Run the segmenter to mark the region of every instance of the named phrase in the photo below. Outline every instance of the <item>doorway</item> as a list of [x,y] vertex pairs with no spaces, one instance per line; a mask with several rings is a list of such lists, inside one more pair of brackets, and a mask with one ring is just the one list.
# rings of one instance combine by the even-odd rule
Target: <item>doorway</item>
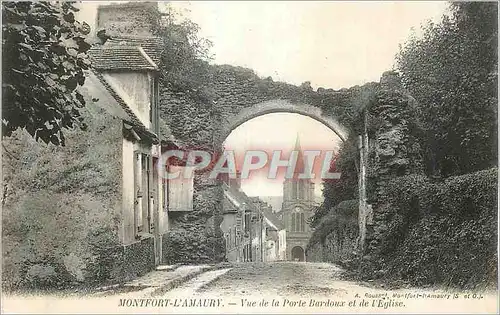
[[291,253],[292,257],[292,261],[305,261],[304,249],[303,248],[299,246],[295,246],[294,248],[293,246]]

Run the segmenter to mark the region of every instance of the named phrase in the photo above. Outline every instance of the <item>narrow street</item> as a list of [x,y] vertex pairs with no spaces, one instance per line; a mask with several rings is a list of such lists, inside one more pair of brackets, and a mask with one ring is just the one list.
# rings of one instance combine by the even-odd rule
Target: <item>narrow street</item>
[[[439,306],[450,312],[489,312],[496,299],[495,293],[481,295],[474,299],[464,299],[464,293],[440,290],[408,288],[410,289],[388,290],[378,289],[359,283],[343,280],[341,276],[344,271],[337,266],[327,263],[295,262],[275,262],[271,263],[236,263],[229,267],[206,271],[172,289],[166,290],[144,290],[136,294],[131,292],[119,298],[126,297],[126,303],[137,304],[137,296],[143,301],[150,299],[166,301],[162,312],[171,313],[196,313],[198,309],[205,314],[222,312],[239,313],[310,313],[375,312],[379,313],[432,312]],[[454,294],[459,294],[454,299]]]
[[276,262],[272,263],[240,263],[215,266],[204,265],[196,266],[179,266],[173,270],[159,269],[119,287],[110,288],[98,293],[68,296],[13,296],[5,298],[2,302],[5,310],[16,309],[26,313],[40,312],[47,313],[62,313],[69,308],[73,310],[78,309],[84,314],[109,312],[126,314],[183,314],[257,313],[261,314],[280,313],[302,314],[307,313],[323,314],[342,313],[435,313],[436,308],[445,310],[449,313],[492,313],[496,304],[496,292],[478,293],[413,288],[394,290],[386,290],[370,287],[360,283],[342,280],[343,270],[331,264],[325,263],[295,262]]
[[342,270],[330,264],[316,263],[290,262],[277,262],[273,263],[243,263],[237,264],[230,270],[215,280],[205,286],[201,287],[196,293],[196,295],[214,295],[223,297],[246,296],[255,296],[259,297],[266,296],[280,297],[301,296],[320,296],[324,297],[333,296],[341,297],[346,295],[351,285],[344,281],[339,280],[339,276]]

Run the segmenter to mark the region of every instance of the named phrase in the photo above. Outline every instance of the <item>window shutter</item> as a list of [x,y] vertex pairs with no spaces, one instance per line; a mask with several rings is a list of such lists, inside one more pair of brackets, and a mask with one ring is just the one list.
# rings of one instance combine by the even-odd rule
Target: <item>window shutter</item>
[[146,155],[148,164],[147,170],[148,182],[148,199],[149,203],[148,212],[148,221],[149,225],[148,228],[149,232],[153,232],[154,228],[154,216],[155,210],[154,212],[155,202],[155,196],[156,188],[155,190],[153,171],[154,173],[153,166],[153,160],[151,155]]
[[142,195],[142,223],[144,232],[149,232],[149,202],[150,204],[149,197],[149,170],[148,172],[149,165],[148,156],[145,154],[141,154],[142,162],[142,185],[141,189]]
[[176,173],[174,172],[180,171],[180,177],[175,179],[170,179],[168,185],[168,202],[169,211],[193,211],[194,182],[194,178],[185,179],[181,177],[184,172],[185,167],[177,166],[170,166],[171,172]]
[[[162,180],[163,198],[163,211],[166,212],[168,211],[169,199],[169,181],[164,179]],[[169,167],[167,165],[166,167],[166,171],[169,171]]]
[[135,161],[134,166],[134,173],[135,187],[134,191],[135,195],[135,220],[136,232],[141,232],[143,224],[142,211],[143,202],[142,201],[143,196],[142,185],[142,154],[136,151],[134,154]]

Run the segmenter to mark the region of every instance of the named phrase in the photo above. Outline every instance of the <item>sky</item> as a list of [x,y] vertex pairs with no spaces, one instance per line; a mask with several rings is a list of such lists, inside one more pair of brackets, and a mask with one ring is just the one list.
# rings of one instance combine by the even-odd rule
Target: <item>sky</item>
[[[399,47],[409,36],[413,28],[418,36],[421,22],[439,19],[449,5],[445,2],[334,2],[318,1],[301,2],[295,1],[273,2],[212,2],[200,1],[187,3],[176,2],[173,6],[183,11],[184,15],[200,26],[200,36],[211,40],[213,44],[212,52],[215,56],[213,63],[228,64],[250,68],[263,77],[271,76],[276,81],[283,81],[294,84],[310,81],[313,88],[321,87],[338,89],[379,80],[382,73],[393,68],[395,57]],[[303,147],[318,149],[338,148],[340,140],[332,131],[311,118],[295,114],[278,113],[265,115],[251,120],[234,130],[226,141],[226,147],[239,152],[253,148],[272,149],[292,149],[298,133]],[[242,182],[242,189],[250,196],[269,196],[282,195],[282,178],[268,180],[264,171]],[[316,180],[315,193],[321,195],[321,181]]]
[[296,85],[309,80],[314,88],[321,87],[338,89],[379,80],[382,73],[393,68],[395,58],[399,45],[409,37],[412,27],[418,34],[422,21],[439,19],[448,6],[447,2],[435,1],[334,1],[248,1],[244,2],[234,1],[215,2],[207,1],[194,1],[190,2],[172,2],[172,7],[182,10],[183,14],[200,26],[200,35],[212,41],[214,45],[212,51],[215,55],[214,63],[237,65],[253,69],[263,77],[272,76],[275,81],[285,81]]
[[[448,3],[439,1],[331,1],[279,1],[224,1],[220,2],[206,1],[173,1],[171,6],[200,26],[199,36],[212,41],[213,63],[234,65],[253,69],[261,78],[270,76],[276,81],[282,81],[298,85],[309,80],[313,88],[321,87],[339,89],[379,80],[382,73],[393,68],[399,45],[405,42],[413,30],[420,35],[420,25],[428,20],[438,21],[446,11]],[[226,147],[242,152],[250,148],[275,149],[292,149],[298,133],[303,147],[316,149],[338,147],[340,140],[335,134],[320,123],[308,117],[292,114],[279,113],[257,117],[235,129],[226,141]],[[282,195],[282,180],[268,181],[262,173],[248,182],[244,182],[242,188],[248,195]],[[107,2],[84,2],[80,17],[91,24],[95,20],[96,6]],[[318,182],[315,193],[320,194],[321,188]]]

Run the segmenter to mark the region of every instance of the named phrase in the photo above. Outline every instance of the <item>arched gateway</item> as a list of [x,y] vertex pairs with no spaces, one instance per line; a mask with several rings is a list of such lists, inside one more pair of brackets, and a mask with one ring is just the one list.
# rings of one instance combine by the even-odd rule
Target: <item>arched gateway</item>
[[[288,84],[260,78],[248,69],[222,65],[213,67],[211,74],[211,83],[206,87],[212,91],[212,99],[208,101],[194,99],[187,96],[180,97],[172,91],[163,91],[160,107],[168,119],[167,123],[172,134],[185,150],[201,149],[210,150],[217,155],[222,152],[224,142],[231,132],[240,125],[254,118],[271,113],[292,113],[307,116],[323,124],[334,132],[342,141],[346,141],[350,132],[343,122],[352,117],[353,103],[358,103],[359,88],[337,91],[322,89],[315,91],[306,86],[299,87]],[[221,244],[230,237],[219,230],[223,217],[224,190],[222,182],[208,178],[209,172],[197,172],[194,177],[193,210],[188,213],[176,213],[171,216],[171,226],[182,229],[189,224],[211,226]],[[223,260],[224,250],[210,250],[201,254],[209,257],[220,253]],[[304,245],[291,243],[286,248]],[[171,252],[184,250],[175,246]],[[290,259],[290,253],[287,248],[286,257]],[[232,240],[235,233],[231,232]]]

